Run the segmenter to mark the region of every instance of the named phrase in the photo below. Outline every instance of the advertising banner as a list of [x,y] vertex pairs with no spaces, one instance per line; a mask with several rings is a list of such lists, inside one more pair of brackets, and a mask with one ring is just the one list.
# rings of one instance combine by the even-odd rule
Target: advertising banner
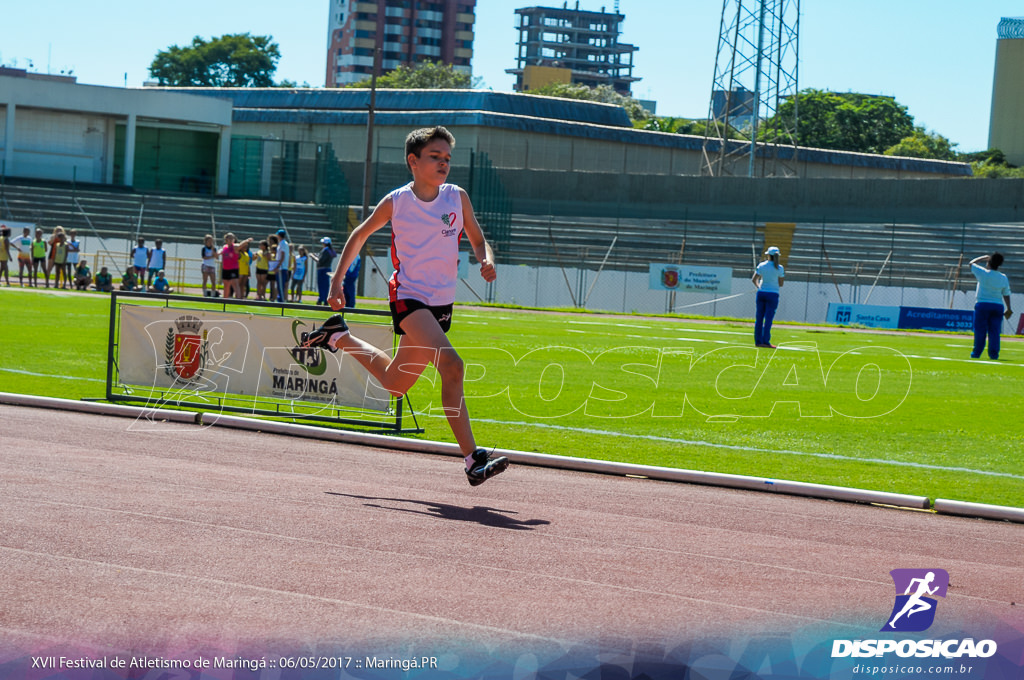
[[[364,409],[383,412],[389,408],[390,394],[373,380],[351,355],[298,348],[300,333],[312,329],[314,322],[304,319],[142,306],[121,305],[118,369],[121,383],[190,395],[233,395],[257,400],[265,398]],[[350,327],[362,339],[390,354],[393,340],[391,326],[350,323]]]
[[917,329],[955,331],[973,331],[973,310],[961,310],[939,309],[912,307],[900,307],[899,329]]
[[732,268],[724,267],[710,267],[657,263],[651,263],[649,270],[649,290],[665,290],[678,292],[709,293],[726,295],[731,292]]
[[910,307],[882,306],[830,303],[827,315],[827,322],[842,325],[858,325],[875,328],[917,330],[960,331],[971,331],[973,327],[973,311]]
[[895,329],[899,328],[899,307],[852,304],[829,303],[826,322],[841,325],[859,325],[874,328]]

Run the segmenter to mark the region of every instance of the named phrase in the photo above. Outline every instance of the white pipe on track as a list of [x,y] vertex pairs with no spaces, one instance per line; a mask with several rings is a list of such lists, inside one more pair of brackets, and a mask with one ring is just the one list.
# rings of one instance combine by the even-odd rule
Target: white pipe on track
[[[831,500],[878,504],[917,509],[928,509],[931,505],[928,497],[757,477],[633,464],[501,449],[494,449],[496,454],[508,456],[514,463],[561,469],[612,475],[641,477],[655,480],[706,485],[746,490],[763,491]],[[177,422],[240,429],[413,452],[463,457],[456,444],[369,433],[330,429],[308,425],[211,413],[199,413],[95,402],[79,401],[0,392],[0,403],[13,405]],[[1019,522],[1024,523],[1024,509],[940,499],[935,501],[934,509],[937,513]]]

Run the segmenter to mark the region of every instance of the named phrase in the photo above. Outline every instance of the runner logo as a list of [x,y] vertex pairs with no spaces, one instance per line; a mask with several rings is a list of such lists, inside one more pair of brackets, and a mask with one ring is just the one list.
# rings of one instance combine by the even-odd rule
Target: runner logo
[[945,598],[949,582],[949,573],[941,569],[895,569],[890,572],[893,579],[896,591],[895,603],[887,622],[881,631],[919,632],[926,630],[932,625],[936,613],[937,601],[934,596]]

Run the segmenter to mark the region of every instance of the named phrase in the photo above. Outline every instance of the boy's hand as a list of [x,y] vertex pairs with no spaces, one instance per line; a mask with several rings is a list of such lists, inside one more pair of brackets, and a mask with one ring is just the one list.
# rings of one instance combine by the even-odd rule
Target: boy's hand
[[481,262],[480,272],[485,281],[492,282],[496,279],[496,270],[493,263],[489,260],[486,259]]
[[343,289],[335,290],[333,286],[332,287],[328,294],[327,301],[328,305],[335,311],[341,311],[345,306],[346,301]]

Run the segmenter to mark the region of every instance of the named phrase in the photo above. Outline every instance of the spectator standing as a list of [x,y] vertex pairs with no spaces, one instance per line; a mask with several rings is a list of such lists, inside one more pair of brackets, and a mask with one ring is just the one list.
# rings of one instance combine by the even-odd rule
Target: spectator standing
[[13,259],[10,252],[13,245],[10,239],[11,229],[5,226],[0,231],[0,273],[6,281],[6,285],[10,288],[9,273],[9,262]]
[[229,233],[224,236],[225,242],[220,254],[222,266],[222,276],[225,298],[242,298],[239,286],[239,253],[243,245],[247,248],[252,239],[247,239],[241,244],[237,243],[236,235]]
[[154,248],[150,250],[147,263],[147,285],[149,285],[158,272],[166,268],[166,252],[162,245],[162,239],[157,238],[155,242]]
[[355,258],[349,268],[346,270],[343,283],[343,290],[346,298],[345,307],[352,308],[356,308],[356,285],[358,280],[361,267],[361,255],[356,254]]
[[[202,263],[201,267],[202,281],[202,290],[204,296],[218,296],[216,277],[218,256],[218,252],[214,245],[214,239],[212,235],[208,234],[204,237],[204,244],[201,250],[201,255]],[[208,293],[207,286],[208,282],[210,285],[210,289]]]
[[24,287],[23,276],[23,272],[27,273],[29,280],[29,285],[34,287],[36,284],[33,274],[33,269],[32,246],[33,242],[30,227],[24,227],[22,236],[15,241],[15,246],[18,251],[18,269],[19,285]]
[[145,245],[145,239],[139,236],[137,244],[132,250],[131,254],[132,258],[132,265],[137,279],[140,283],[145,281],[149,258],[149,250]]
[[978,282],[976,290],[976,302],[974,314],[974,346],[970,357],[979,359],[988,339],[988,356],[993,360],[998,360],[1000,351],[1000,335],[1003,319],[1009,319],[1012,315],[1009,282],[1005,274],[997,270],[1004,263],[1004,256],[998,252],[988,255],[984,255],[971,260],[970,265],[972,273]]
[[332,242],[330,237],[323,237],[320,241],[323,247],[319,255],[313,256],[317,263],[316,271],[318,296],[316,305],[326,305],[330,286],[330,279],[334,258],[338,255],[332,246]]
[[265,301],[267,289],[270,258],[269,244],[267,240],[262,240],[259,245],[259,249],[254,258],[254,262],[256,271],[257,289],[257,300]]
[[52,262],[51,266],[54,271],[54,288],[59,288],[68,289],[70,286],[70,277],[68,276],[67,263],[68,248],[66,235],[62,232],[56,235],[56,241],[52,248]]
[[49,288],[49,271],[46,264],[47,258],[47,244],[43,239],[43,229],[37,228],[35,234],[35,239],[32,243],[32,250],[33,272],[34,285],[37,285],[37,277],[39,270],[43,270],[44,275],[45,288]]
[[243,242],[239,251],[239,298],[244,299],[248,298],[250,291],[250,280],[252,257],[250,250],[250,246],[252,239],[250,238]]
[[301,302],[308,259],[308,250],[303,246],[299,246],[297,250],[291,285],[291,298],[293,302]]
[[80,260],[81,244],[77,236],[77,230],[73,229],[68,231],[67,247],[68,245],[66,271],[66,278],[73,281],[74,274],[77,269]]
[[277,257],[277,244],[278,240],[276,236],[272,235],[268,238],[270,244],[269,251],[268,276],[267,274],[269,288],[268,301],[276,301],[278,297],[278,274],[280,263]]
[[275,299],[279,302],[283,302],[286,300],[290,275],[291,250],[290,245],[287,239],[287,234],[285,229],[278,229],[277,234],[279,241],[277,245],[276,261],[279,263],[277,269],[277,294]]
[[771,342],[771,329],[774,317],[779,304],[780,289],[784,282],[785,271],[779,261],[781,253],[779,247],[771,246],[765,252],[768,258],[758,265],[751,279],[757,289],[756,300],[756,314],[754,334],[756,347],[775,349]]

